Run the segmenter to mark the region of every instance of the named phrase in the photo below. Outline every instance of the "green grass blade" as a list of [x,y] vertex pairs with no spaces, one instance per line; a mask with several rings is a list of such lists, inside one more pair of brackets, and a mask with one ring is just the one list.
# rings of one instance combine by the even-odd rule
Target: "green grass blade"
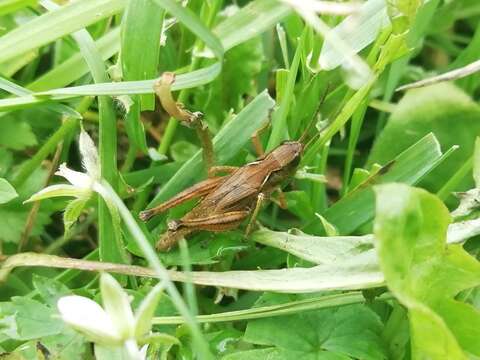
[[[116,117],[111,97],[101,96],[98,99],[99,123],[99,146],[101,173],[102,178],[109,182],[113,187],[117,187],[117,154]],[[121,240],[115,238],[116,233],[113,227],[111,215],[109,210],[103,199],[99,199],[98,209],[99,217],[99,252],[101,261],[112,261],[122,263],[126,258],[125,249],[116,244]],[[84,28],[72,34],[78,45],[82,54],[83,55],[95,82],[107,81],[107,76],[105,66],[102,59],[95,46],[95,43],[89,33]],[[54,10],[59,6],[48,0],[42,0],[41,3],[50,10]]]
[[228,18],[215,27],[213,31],[221,40],[223,47],[226,51],[241,43],[242,43],[256,36],[269,29],[273,26],[292,13],[291,8],[277,0],[257,0],[250,3],[242,8],[232,16]]
[[[223,48],[227,50],[258,35],[267,30],[292,12],[288,7],[274,0],[257,0],[246,6],[214,28],[213,32],[220,40]],[[150,80],[132,81],[113,83],[94,84],[75,87],[56,89],[45,91],[39,94],[52,96],[69,97],[95,95],[114,95],[153,94],[153,84],[156,79]],[[221,66],[218,62],[210,66],[184,74],[179,74],[172,87],[173,91],[197,87],[213,81],[220,72]],[[21,100],[21,106],[25,106],[36,100],[30,98]],[[13,104],[3,103],[0,99],[0,110],[7,108],[12,108]],[[58,73],[53,69],[50,77],[52,81],[56,78]],[[65,67],[65,72],[76,67],[72,63],[72,67]],[[40,85],[36,85],[34,90],[39,90]],[[41,86],[43,91],[47,86]]]
[[50,12],[38,17],[11,31],[4,36],[0,38],[0,64],[24,53],[42,46],[71,33],[112,15],[118,12],[125,6],[125,0],[84,0],[80,2],[73,2],[66,5],[57,10]]
[[[154,2],[147,0],[130,0],[125,12],[122,24],[122,33],[121,40],[122,46],[121,59],[122,71],[124,80],[144,80],[154,78],[157,74],[157,69],[159,60],[160,44],[160,39],[162,30],[164,14],[163,9]],[[136,148],[146,153],[147,147],[145,131],[140,119],[140,110],[154,110],[155,104],[155,99],[153,94],[145,94],[140,96],[136,95],[131,97],[132,103],[129,108],[125,120],[126,130],[131,144],[132,152]]]
[[[402,182],[411,185],[416,183],[424,176],[437,166],[441,162],[450,155],[452,149],[442,155],[439,143],[433,134],[429,134],[396,157],[391,169],[384,174],[375,179],[374,183]],[[374,184],[367,184],[371,185],[352,192],[329,208],[323,215],[327,220],[336,226],[340,234],[349,234],[360,226],[373,218],[375,209],[374,196],[371,186]]]
[[195,13],[188,8],[185,8],[173,0],[154,0],[157,3],[169,13],[176,17],[176,19],[180,22],[205,43],[213,52],[220,61],[223,57],[224,51],[223,46],[219,38],[215,35],[203,24]]
[[[65,86],[77,80],[81,77],[89,72],[88,66],[80,52],[75,54],[46,73],[40,76],[28,85],[27,88],[35,92],[43,91],[53,88]],[[96,47],[103,60],[106,60],[110,58],[120,50],[120,27],[116,27],[104,35],[95,42]]]
[[304,42],[306,33],[305,31],[299,42],[290,68],[288,74],[284,91],[282,93],[279,108],[274,113],[272,117],[272,132],[267,147],[267,152],[278,146],[284,140],[284,135],[288,133],[287,124],[287,118],[294,95],[294,90],[299,66],[301,54],[303,50]]
[[[4,78],[0,77],[0,88],[12,94],[19,96],[27,96],[32,92]],[[79,119],[81,116],[77,111],[65,105],[60,104],[56,103],[47,103],[45,107],[55,112],[67,116]]]

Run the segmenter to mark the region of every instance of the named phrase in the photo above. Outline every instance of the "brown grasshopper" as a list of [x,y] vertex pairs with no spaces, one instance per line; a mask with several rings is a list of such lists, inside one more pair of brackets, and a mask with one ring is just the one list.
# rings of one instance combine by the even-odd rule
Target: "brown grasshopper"
[[[261,156],[255,161],[240,167],[220,166],[209,166],[209,178],[183,191],[172,198],[156,207],[143,211],[138,215],[144,222],[154,216],[193,198],[201,198],[198,204],[189,212],[180,219],[169,221],[167,231],[159,240],[156,245],[157,250],[167,251],[182,238],[196,231],[203,230],[217,232],[230,230],[239,226],[246,218],[251,217],[245,233],[249,234],[264,200],[270,196],[280,185],[284,180],[293,176],[299,164],[304,147],[301,141],[287,141],[265,155]],[[157,86],[156,91],[159,96],[163,106],[170,114],[182,121],[194,120],[198,121],[200,113],[191,113],[183,109],[182,105],[176,104],[177,110],[171,103],[172,99],[170,94],[169,87],[174,80],[171,74],[166,74]],[[204,146],[204,157],[207,149],[212,149],[211,143]],[[260,143],[258,139],[254,144],[258,153]],[[220,172],[227,172],[226,176],[212,176]],[[212,159],[205,164],[213,164]],[[205,129],[203,125],[195,128]],[[204,135],[201,141],[205,141]]]
[[248,235],[264,200],[287,178],[294,175],[303,150],[303,144],[296,141],[291,141],[284,143],[264,156],[255,161],[238,168],[222,167],[214,167],[212,171],[231,171],[229,175],[221,177],[211,177],[187,189],[165,202],[154,208],[146,210],[140,213],[140,218],[145,221],[155,215],[165,211],[186,201],[195,198],[202,197],[199,203],[188,213],[179,220],[173,220],[168,223],[168,230],[155,245],[158,250],[168,250],[181,238],[198,230],[219,231],[231,230],[239,226],[247,217],[251,216],[246,232]]

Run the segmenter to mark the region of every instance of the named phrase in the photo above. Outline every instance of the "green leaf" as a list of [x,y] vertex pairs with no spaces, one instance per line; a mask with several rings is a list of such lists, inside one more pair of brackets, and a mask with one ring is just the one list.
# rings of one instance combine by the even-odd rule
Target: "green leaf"
[[13,187],[6,179],[2,178],[0,178],[0,204],[2,204],[6,203],[15,198],[19,196]]
[[[0,227],[2,230],[0,234],[0,239],[6,242],[18,243],[20,240],[26,224],[30,208],[28,207],[17,204],[7,204],[7,205],[0,207]],[[50,222],[49,214],[43,211],[40,211],[37,217],[30,236],[35,236],[40,235],[43,231],[43,227]]]
[[[452,84],[444,83],[433,86],[409,91],[396,106],[380,136],[376,140],[368,160],[368,164],[378,163],[383,164],[396,156],[428,133],[433,132],[440,144],[443,152],[455,145],[459,145],[458,150],[428,175],[422,183],[429,191],[438,191],[441,187],[461,166],[473,153],[475,140],[480,134],[480,107],[466,94]],[[457,190],[465,190],[471,187],[471,179],[465,179]]]
[[[280,352],[279,359],[290,359],[297,358],[314,360],[322,358],[329,359],[347,359],[351,358],[368,359],[387,359],[386,349],[382,339],[383,324],[373,310],[364,305],[351,305],[343,307],[313,311],[309,312],[281,317],[269,318],[249,321],[244,337],[245,341],[260,345],[275,346]],[[273,294],[266,294],[256,302],[262,304],[274,304],[291,300],[292,296]]]
[[75,224],[82,212],[89,198],[80,198],[70,201],[65,210],[63,215],[64,229],[64,237],[68,237],[70,233],[71,227]]
[[119,12],[125,4],[125,0],[85,0],[80,3],[76,2],[70,3],[62,7],[58,10],[46,13],[32,20],[3,36],[0,40],[0,63],[4,62],[28,51],[39,47],[49,43],[59,38]]
[[51,278],[45,277],[35,274],[33,274],[33,284],[35,288],[38,292],[44,303],[53,308],[56,308],[57,301],[60,297],[66,295],[70,295],[71,291],[61,282]]
[[389,184],[376,187],[376,210],[375,229],[376,245],[381,268],[389,288],[399,301],[409,309],[413,357],[424,358],[467,359],[466,355],[461,349],[476,356],[480,355],[480,346],[476,340],[480,334],[480,312],[471,306],[454,299],[459,291],[480,285],[480,263],[458,245],[445,245],[448,224],[451,220],[448,210],[439,198],[423,190],[399,184]]
[[14,337],[19,340],[28,340],[61,333],[64,328],[63,323],[57,315],[55,310],[35,300],[24,297],[12,297],[13,314],[15,321],[18,337]]
[[37,139],[33,132],[29,123],[25,121],[20,121],[12,116],[3,116],[0,121],[2,129],[0,133],[0,145],[4,146],[4,147],[16,150],[22,150],[26,148],[37,144]]

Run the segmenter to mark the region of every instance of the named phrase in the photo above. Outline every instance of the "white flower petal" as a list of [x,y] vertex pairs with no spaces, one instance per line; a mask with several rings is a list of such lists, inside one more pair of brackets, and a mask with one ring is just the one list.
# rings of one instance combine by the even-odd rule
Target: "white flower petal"
[[112,276],[107,273],[102,273],[100,280],[100,286],[104,308],[117,330],[121,335],[123,339],[133,338],[135,331],[135,321],[134,317],[127,294],[116,280]]
[[82,163],[86,171],[90,177],[94,180],[98,180],[100,177],[100,169],[98,157],[98,152],[96,147],[93,141],[89,135],[82,129],[79,139],[79,147],[82,158]]
[[148,347],[148,345],[143,347],[140,351],[137,344],[137,343],[135,339],[128,339],[124,344],[124,348],[130,360],[145,360]]
[[163,291],[163,283],[158,283],[147,295],[141,303],[135,314],[136,324],[135,335],[138,339],[148,333],[151,329],[151,324],[154,313],[161,295]]
[[62,163],[59,168],[59,170],[54,174],[64,177],[68,181],[74,186],[78,188],[89,189],[92,187],[93,180],[90,176],[84,173],[72,170],[67,167],[65,163]]
[[65,296],[60,298],[57,303],[57,307],[63,320],[75,329],[84,334],[93,341],[102,344],[118,344],[122,340],[116,328],[105,310],[98,304],[94,301],[88,298],[80,296],[73,295],[71,296]]

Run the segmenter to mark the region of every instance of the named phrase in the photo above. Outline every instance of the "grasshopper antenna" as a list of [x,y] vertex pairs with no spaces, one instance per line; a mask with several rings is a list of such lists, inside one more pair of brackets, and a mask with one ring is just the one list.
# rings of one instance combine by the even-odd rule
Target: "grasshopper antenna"
[[[314,114],[306,129],[304,131],[300,137],[298,141],[301,143],[304,143],[312,126],[316,123],[320,109],[324,102],[329,92],[331,83],[328,83]],[[316,139],[319,134],[319,132],[318,132],[306,143],[305,147],[307,147],[312,141],[312,140]]]

